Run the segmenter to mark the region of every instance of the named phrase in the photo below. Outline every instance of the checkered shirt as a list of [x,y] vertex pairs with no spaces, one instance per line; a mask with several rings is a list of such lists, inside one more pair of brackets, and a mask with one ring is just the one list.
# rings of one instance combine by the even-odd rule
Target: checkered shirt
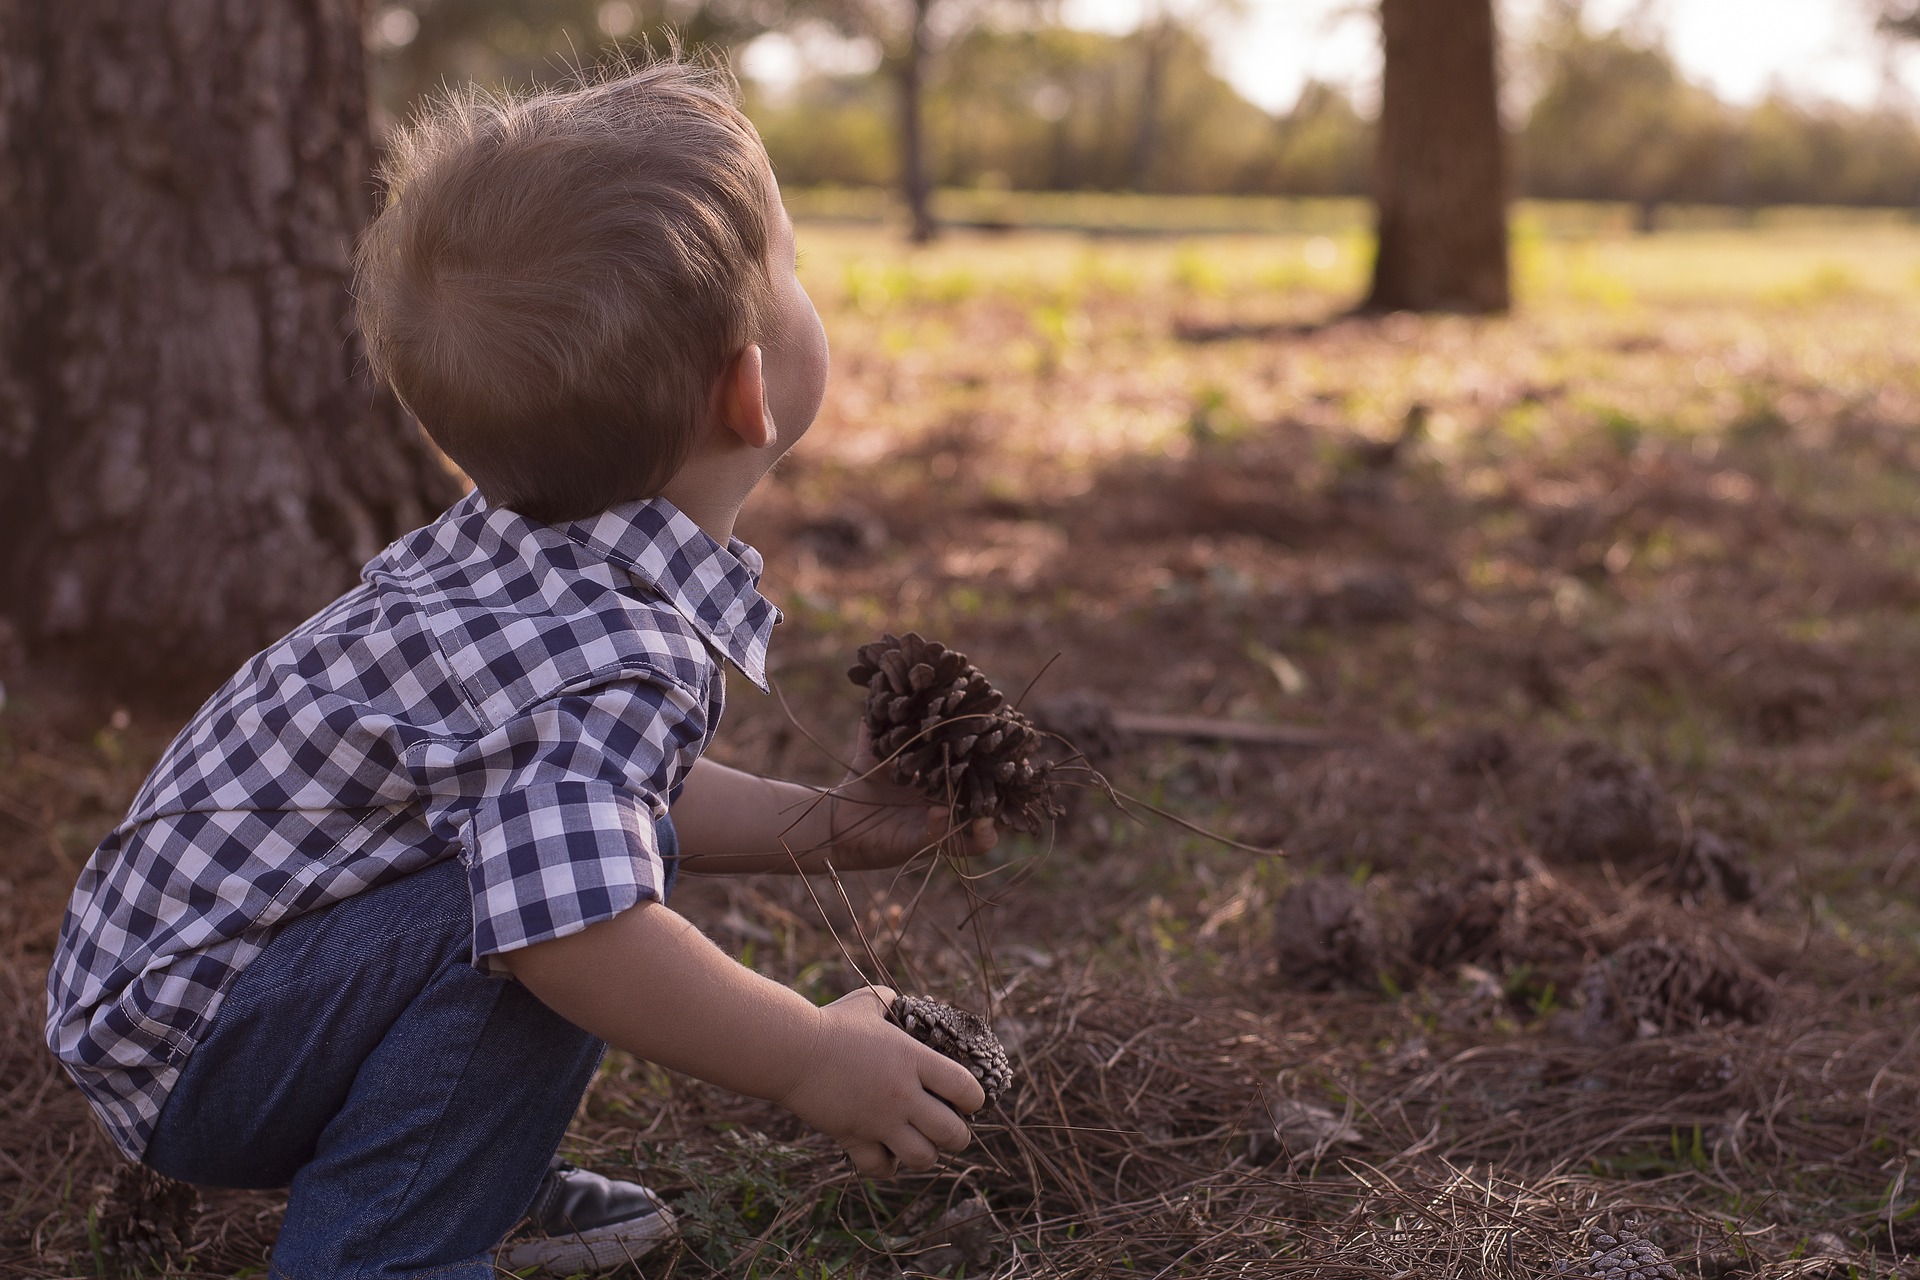
[[142,1155],[167,1094],[235,979],[283,922],[454,856],[467,867],[473,907],[475,962],[583,928],[664,893],[667,879],[653,829],[681,779],[709,743],[723,707],[722,656],[763,689],[767,646],[778,612],[757,593],[761,558],[738,540],[724,548],[663,499],[629,503],[582,522],[545,526],[470,496],[370,561],[359,585],[249,663],[197,713],[162,757],[126,816],[85,865],[65,918],[49,979],[48,1041],[129,1158]]

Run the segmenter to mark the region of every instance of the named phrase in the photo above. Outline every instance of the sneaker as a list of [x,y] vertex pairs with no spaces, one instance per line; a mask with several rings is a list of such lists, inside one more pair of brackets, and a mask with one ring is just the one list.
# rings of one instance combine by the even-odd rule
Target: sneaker
[[657,1195],[636,1183],[616,1181],[557,1160],[543,1181],[522,1227],[500,1248],[498,1266],[515,1272],[536,1268],[558,1277],[611,1271],[640,1258],[676,1233],[675,1217]]

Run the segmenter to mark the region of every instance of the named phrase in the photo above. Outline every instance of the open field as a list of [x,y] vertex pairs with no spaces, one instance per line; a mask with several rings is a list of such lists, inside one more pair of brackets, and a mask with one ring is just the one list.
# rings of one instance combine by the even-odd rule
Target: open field
[[[767,592],[787,610],[773,660],[781,700],[737,684],[717,755],[731,763],[827,781],[859,707],[843,672],[857,644],[908,627],[957,645],[1065,733],[1090,706],[1292,728],[1293,746],[1120,738],[1095,761],[1119,790],[1263,853],[1115,809],[1091,787],[1048,841],[1010,840],[962,874],[945,862],[833,884],[696,881],[675,902],[750,964],[826,999],[869,977],[992,1012],[1025,1081],[971,1151],[936,1174],[866,1186],[783,1115],[613,1056],[571,1141],[574,1158],[611,1172],[637,1168],[677,1201],[688,1241],[645,1276],[1543,1277],[1578,1259],[1589,1226],[1637,1224],[1690,1276],[1920,1278],[1920,382],[1907,341],[1920,321],[1920,231],[1891,218],[1578,236],[1523,216],[1516,252],[1522,308],[1507,320],[1343,316],[1363,280],[1365,242],[1351,217],[1279,233],[1137,238],[961,233],[914,252],[873,226],[802,221],[803,271],[835,343],[835,379],[820,421],[742,527],[768,555]],[[88,1218],[111,1155],[38,1047],[40,983],[68,884],[178,721],[102,702],[0,652],[0,1122],[0,1273],[39,1277],[96,1275]],[[277,1211],[271,1195],[210,1193],[189,1258],[196,1274],[259,1272]],[[957,1232],[947,1210],[977,1195],[993,1219]]]

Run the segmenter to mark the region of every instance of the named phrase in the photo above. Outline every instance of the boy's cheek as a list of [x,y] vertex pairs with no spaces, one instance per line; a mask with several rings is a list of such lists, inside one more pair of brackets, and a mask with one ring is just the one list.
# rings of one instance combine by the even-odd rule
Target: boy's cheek
[[777,382],[769,391],[779,402],[769,404],[776,422],[791,445],[811,425],[823,401],[829,365],[829,349],[824,327],[805,295],[800,293],[797,300],[798,314],[794,315],[788,332],[794,338],[777,355],[778,368],[770,370]]

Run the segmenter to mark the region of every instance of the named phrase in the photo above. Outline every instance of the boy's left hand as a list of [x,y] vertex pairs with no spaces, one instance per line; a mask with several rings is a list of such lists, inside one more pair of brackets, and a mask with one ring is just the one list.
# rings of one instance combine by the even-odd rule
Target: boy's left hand
[[895,866],[937,846],[960,856],[974,856],[992,849],[999,839],[995,820],[987,816],[957,825],[949,809],[931,805],[915,790],[892,781],[888,769],[875,758],[868,732],[862,725],[855,748],[851,773],[832,792],[834,862],[845,870]]

